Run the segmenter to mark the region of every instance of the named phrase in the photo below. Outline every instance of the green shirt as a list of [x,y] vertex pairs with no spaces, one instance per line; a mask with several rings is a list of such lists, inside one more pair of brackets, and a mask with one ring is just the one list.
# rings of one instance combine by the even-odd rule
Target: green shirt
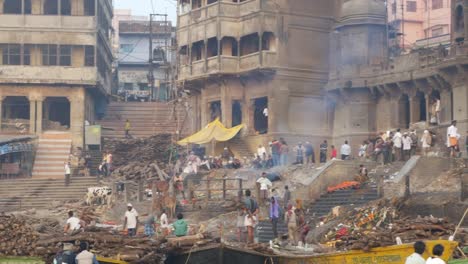
[[187,235],[188,226],[186,221],[184,219],[180,219],[173,223],[174,230],[174,234],[178,237]]

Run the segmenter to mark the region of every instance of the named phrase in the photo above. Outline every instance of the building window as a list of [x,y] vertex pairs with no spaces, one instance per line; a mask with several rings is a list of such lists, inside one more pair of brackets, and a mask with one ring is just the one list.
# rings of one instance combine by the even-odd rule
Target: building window
[[124,90],[129,90],[129,91],[133,90],[133,83],[124,83]]
[[19,44],[6,44],[1,46],[2,52],[3,65],[21,65],[21,45]]
[[85,66],[94,66],[95,64],[95,51],[94,46],[85,46]]
[[443,0],[432,0],[432,7],[433,11],[435,9],[440,9],[444,7],[443,4]]
[[431,33],[432,35],[432,37],[434,37],[438,36],[443,35],[443,28],[441,27],[439,28],[432,29]]
[[3,5],[3,13],[6,14],[22,14],[22,5],[21,1],[17,0],[5,0],[4,4]]
[[392,9],[392,14],[396,14],[397,10],[397,3],[395,2],[393,2],[391,7]]
[[405,2],[407,3],[407,12],[417,12],[417,2],[415,1],[409,1]]
[[62,45],[64,46],[60,46],[60,65],[63,66],[71,66],[71,60],[72,46],[68,45]]
[[47,66],[53,66],[57,65],[57,45],[43,45],[41,46],[42,54],[42,65]]
[[133,49],[133,45],[131,44],[121,44],[120,47],[120,52],[125,53],[131,53]]
[[58,0],[45,0],[44,5],[44,14],[47,15],[58,15]]
[[84,15],[87,16],[94,16],[95,14],[95,0],[84,0]]
[[61,2],[61,15],[71,15],[71,0],[60,0]]
[[31,65],[31,49],[32,45],[24,45],[23,48],[23,65]]
[[139,90],[141,91],[145,91],[149,90],[149,88],[148,83],[138,83]]

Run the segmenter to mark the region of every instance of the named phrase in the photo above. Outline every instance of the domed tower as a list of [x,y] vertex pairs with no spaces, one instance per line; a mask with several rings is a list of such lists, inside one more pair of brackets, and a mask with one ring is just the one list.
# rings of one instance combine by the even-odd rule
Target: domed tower
[[335,59],[336,70],[342,72],[343,68],[382,65],[387,56],[386,14],[386,8],[384,0],[344,0],[339,17],[336,24],[333,38],[335,43],[335,47],[337,50]]

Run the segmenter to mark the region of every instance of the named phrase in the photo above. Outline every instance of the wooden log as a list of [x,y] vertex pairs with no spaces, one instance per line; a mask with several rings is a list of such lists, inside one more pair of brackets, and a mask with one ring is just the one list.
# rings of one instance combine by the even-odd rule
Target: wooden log
[[182,246],[193,245],[204,238],[205,237],[201,234],[197,234],[197,235],[186,236],[180,237],[168,237],[167,240],[169,245],[176,246]]

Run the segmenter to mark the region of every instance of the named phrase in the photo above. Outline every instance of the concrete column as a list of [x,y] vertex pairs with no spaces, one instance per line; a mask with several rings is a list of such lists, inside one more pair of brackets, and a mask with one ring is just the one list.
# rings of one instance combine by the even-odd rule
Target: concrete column
[[43,98],[41,98],[36,101],[36,132],[37,134],[41,134],[42,133],[43,113]]
[[428,92],[427,94],[425,94],[426,111],[426,126],[428,127],[430,123],[430,96]]
[[229,89],[226,85],[222,84],[220,89],[221,91],[221,103],[222,119],[222,123],[229,129],[232,125],[232,99],[230,94]]
[[3,8],[4,4],[4,0],[0,0],[0,14],[3,14],[3,10],[4,12]]
[[409,102],[410,120],[410,124],[413,123],[419,122],[420,120],[420,111],[419,98],[416,96],[412,96],[410,97],[409,98]]
[[72,135],[72,142],[74,147],[84,147],[84,123],[85,109],[84,104],[85,106],[84,98],[80,96],[71,96],[67,98],[70,102],[70,131]]
[[0,132],[2,131],[3,117],[3,105],[2,105],[4,97],[2,96],[0,96]]
[[269,133],[284,133],[289,131],[289,89],[286,81],[280,81],[272,83],[272,87],[269,87],[268,104],[268,129]]
[[449,123],[452,119],[452,101],[451,97],[452,95],[450,91],[444,90],[440,92],[440,95],[441,111],[440,116],[441,120],[438,122],[443,123]]
[[36,100],[34,99],[29,99],[30,105],[30,134],[35,134],[36,130],[35,128],[36,120]]
[[452,89],[453,97],[453,119],[457,121],[457,127],[460,134],[463,136],[468,129],[468,88],[466,84],[462,82],[458,84],[454,85]]

